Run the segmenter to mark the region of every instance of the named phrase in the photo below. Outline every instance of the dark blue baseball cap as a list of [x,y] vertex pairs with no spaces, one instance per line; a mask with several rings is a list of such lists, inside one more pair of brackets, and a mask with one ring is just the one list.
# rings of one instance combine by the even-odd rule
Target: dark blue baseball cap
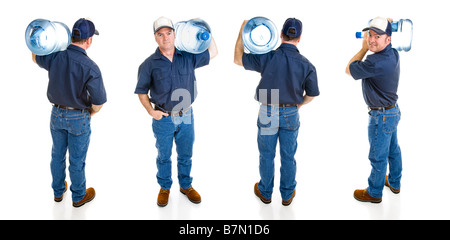
[[302,30],[302,23],[300,20],[293,18],[288,18],[285,22],[283,26],[282,33],[287,36],[292,37],[297,37],[301,36]]
[[[99,35],[99,33],[95,28],[95,26],[93,22],[89,20],[84,18],[80,18],[74,25],[72,31],[72,37],[82,39],[87,39],[91,37],[95,34],[95,35]],[[74,30],[77,30],[79,34],[75,34]]]

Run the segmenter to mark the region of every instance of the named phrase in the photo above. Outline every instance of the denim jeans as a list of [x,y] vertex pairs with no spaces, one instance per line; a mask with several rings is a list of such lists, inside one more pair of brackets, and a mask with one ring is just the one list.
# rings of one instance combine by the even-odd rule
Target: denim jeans
[[369,158],[372,168],[368,181],[369,186],[367,190],[370,196],[381,199],[387,170],[387,166],[389,163],[389,170],[388,181],[392,188],[396,189],[400,188],[400,184],[402,169],[402,160],[400,147],[397,138],[397,127],[401,117],[401,113],[398,106],[387,110],[373,110],[369,112],[369,117],[368,134],[370,146]]
[[87,151],[89,146],[91,130],[90,125],[90,113],[86,110],[82,111],[74,110],[69,110],[53,107],[51,115],[51,121],[50,125],[53,142],[52,151],[52,157],[50,165],[53,179],[52,186],[55,197],[59,197],[65,192],[66,164],[66,153],[69,152],[69,171],[71,183],[70,187],[73,202],[78,202],[85,196],[86,192],[85,164]]
[[172,168],[172,163],[171,158],[173,142],[175,141],[176,146],[177,158],[178,181],[181,188],[186,189],[191,187],[192,179],[190,175],[192,165],[193,145],[195,136],[194,135],[194,121],[192,107],[181,116],[173,117],[174,116],[163,117],[162,119],[158,120],[153,119],[152,127],[156,141],[156,146],[158,153],[156,161],[158,170],[157,175],[158,184],[164,189],[169,190],[172,184],[171,172]]
[[280,142],[280,156],[281,160],[280,177],[280,191],[283,200],[288,200],[294,192],[296,185],[296,161],[294,157],[297,149],[297,142],[298,130],[300,126],[298,107],[289,107],[283,108],[261,105],[257,122],[258,130],[258,147],[260,154],[260,161],[259,168],[261,180],[258,184],[259,191],[264,198],[271,198],[274,184],[274,160],[276,153],[277,140]]

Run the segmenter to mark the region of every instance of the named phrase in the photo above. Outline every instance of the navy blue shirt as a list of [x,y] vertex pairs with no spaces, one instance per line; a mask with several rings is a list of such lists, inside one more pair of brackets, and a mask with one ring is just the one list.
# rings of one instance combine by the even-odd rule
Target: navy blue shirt
[[351,75],[355,80],[362,79],[362,87],[364,100],[369,107],[386,107],[395,105],[398,99],[397,91],[399,82],[400,68],[400,64],[398,51],[392,48],[390,43],[386,48],[379,52],[367,56],[364,61],[355,61],[351,63],[349,67]]
[[97,105],[102,105],[107,101],[105,88],[100,70],[96,63],[89,58],[85,50],[72,44],[68,46],[67,50],[58,52],[44,56],[36,56],[36,61],[38,65],[48,71],[49,81],[47,92],[47,96],[50,102],[54,104],[81,109],[91,108],[92,104]]
[[150,101],[163,110],[170,111],[176,106],[186,110],[194,101],[197,95],[196,81],[194,69],[195,69],[209,64],[210,56],[208,50],[199,54],[193,54],[175,49],[175,51],[172,62],[166,57],[161,54],[158,47],[153,55],[149,57],[139,66],[138,73],[138,82],[135,90],[135,94],[148,94],[150,91]]
[[[279,89],[279,100],[278,104],[300,104],[304,101],[303,96],[305,94],[312,97],[320,95],[318,84],[316,69],[304,56],[300,54],[297,47],[291,44],[283,43],[278,49],[265,54],[248,54],[244,53],[242,59],[243,65],[246,70],[252,70],[261,73],[261,79],[257,87],[256,92],[255,99],[264,104],[272,104],[271,93],[272,89]],[[267,90],[260,93],[268,96],[259,96],[260,90]]]

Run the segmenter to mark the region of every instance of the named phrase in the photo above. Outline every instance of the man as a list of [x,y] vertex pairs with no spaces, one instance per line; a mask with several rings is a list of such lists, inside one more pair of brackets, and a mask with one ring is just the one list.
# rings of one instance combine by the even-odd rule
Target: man
[[296,164],[295,155],[297,147],[297,138],[300,125],[298,109],[302,106],[312,101],[314,97],[319,95],[316,69],[305,57],[301,55],[296,47],[300,41],[302,30],[302,24],[300,20],[291,17],[285,21],[281,34],[282,43],[278,49],[265,54],[245,54],[242,38],[242,31],[247,21],[243,22],[235,47],[234,61],[237,65],[242,66],[247,70],[260,72],[262,77],[256,90],[256,100],[261,103],[258,119],[258,146],[260,154],[260,163],[259,167],[261,179],[254,187],[255,194],[265,203],[270,203],[274,182],[274,159],[276,152],[277,139],[280,143],[281,168],[280,189],[282,200],[282,204],[286,206],[290,204],[295,195],[296,181]]
[[[191,105],[196,97],[196,88],[195,69],[209,64],[209,61],[217,55],[216,45],[213,38],[208,50],[199,54],[193,54],[177,50],[174,45],[175,35],[174,28],[171,20],[161,16],[153,23],[154,36],[158,46],[155,52],[140,65],[138,72],[138,80],[135,92],[139,97],[141,103],[153,119],[152,127],[156,141],[156,147],[158,151],[157,162],[157,180],[161,188],[157,200],[157,205],[162,207],[167,206],[172,183],[171,174],[171,156],[173,141],[175,141],[177,154],[178,177],[181,193],[185,194],[192,203],[201,203],[201,197],[192,186],[192,179],[190,175],[192,164],[192,157],[194,137],[194,119]],[[148,94],[150,91],[150,99]]]
[[[354,195],[356,200],[365,202],[380,203],[382,200],[382,192],[384,185],[388,186],[392,192],[399,193],[402,168],[402,162],[401,151],[397,139],[397,126],[400,119],[401,113],[397,103],[397,90],[399,82],[400,66],[398,50],[392,48],[391,43],[391,37],[392,31],[390,19],[378,17],[372,20],[367,28],[363,29],[365,32],[362,48],[349,62],[346,68],[346,73],[353,77],[355,80],[362,79],[362,87],[364,99],[369,108],[369,121],[368,132],[370,147],[369,158],[372,166],[372,170],[368,182],[369,186],[365,189],[361,189],[355,190]],[[375,54],[368,55],[364,61],[362,61],[369,50]],[[387,166],[389,162],[389,175],[386,177]]]
[[52,186],[56,202],[62,201],[64,192],[68,189],[65,179],[66,159],[66,152],[69,151],[69,168],[73,206],[79,207],[94,199],[95,195],[94,187],[86,190],[85,164],[90,138],[91,130],[90,125],[91,117],[99,111],[107,99],[102,77],[99,67],[87,55],[86,50],[91,46],[94,34],[99,35],[92,21],[82,18],[73,25],[71,39],[72,43],[68,46],[67,50],[44,56],[38,56],[32,54],[33,61],[49,72],[49,81],[47,93],[48,99],[53,105],[51,117],[51,132],[53,141],[51,167],[51,171],[53,179]]

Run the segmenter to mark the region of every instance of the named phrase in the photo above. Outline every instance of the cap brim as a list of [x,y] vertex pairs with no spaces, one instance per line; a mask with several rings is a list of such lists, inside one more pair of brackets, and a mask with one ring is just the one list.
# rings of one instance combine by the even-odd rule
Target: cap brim
[[368,28],[364,28],[362,31],[372,30],[378,34],[383,35],[383,34],[387,34],[387,33],[375,27],[366,27]]
[[168,25],[166,26],[161,26],[154,30],[154,33],[158,32],[160,29],[165,28],[172,28],[170,29],[175,30],[174,27]]
[[99,35],[99,34],[98,30],[95,30],[94,35]]

